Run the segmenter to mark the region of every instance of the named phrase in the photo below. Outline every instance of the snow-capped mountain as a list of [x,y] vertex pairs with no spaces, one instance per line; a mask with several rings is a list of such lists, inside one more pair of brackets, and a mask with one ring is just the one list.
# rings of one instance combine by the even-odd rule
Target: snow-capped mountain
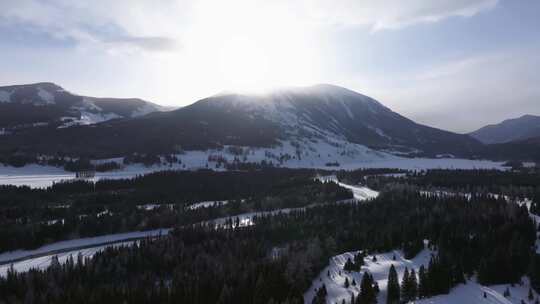
[[49,126],[56,128],[64,128],[76,125],[88,125],[119,118],[132,118],[163,110],[163,108],[155,104],[139,99],[96,98],[72,94],[54,83],[36,83],[31,84],[0,87],[0,128],[5,133],[27,128]]
[[505,120],[498,124],[489,125],[481,128],[469,134],[473,137],[486,144],[493,144],[506,143],[514,141],[521,141],[536,137],[540,137],[540,116],[529,115],[525,115],[518,118]]
[[[174,111],[157,113],[135,118],[109,121],[87,127],[54,129],[42,128],[12,136],[0,136],[0,145],[5,151],[17,147],[19,152],[38,153],[64,153],[76,155],[83,153],[98,157],[117,157],[135,152],[150,153],[167,153],[190,150],[205,150],[229,146],[256,147],[260,148],[289,147],[298,159],[305,150],[319,158],[323,154],[331,159],[332,155],[349,156],[358,159],[384,158],[389,153],[410,156],[433,156],[442,155],[471,156],[483,145],[471,137],[441,130],[418,124],[390,110],[374,99],[344,88],[330,85],[318,85],[307,87],[282,88],[265,94],[224,93],[198,101],[193,104]],[[101,103],[93,103],[100,107]]]
[[198,102],[192,107],[207,108],[215,108],[222,112],[233,112],[242,114],[248,117],[261,117],[278,125],[281,132],[286,138],[306,138],[322,140],[341,140],[368,146],[375,149],[410,155],[463,154],[472,153],[480,144],[470,137],[441,130],[418,124],[392,111],[374,99],[342,87],[324,84],[308,87],[298,87],[279,89],[267,94],[244,94],[226,93],[217,95]]

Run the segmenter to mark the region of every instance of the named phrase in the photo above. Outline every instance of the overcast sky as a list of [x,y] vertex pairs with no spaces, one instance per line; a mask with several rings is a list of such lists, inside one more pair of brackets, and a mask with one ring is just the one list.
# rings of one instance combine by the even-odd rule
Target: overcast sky
[[54,82],[73,92],[93,96],[138,97],[164,105],[182,106],[224,90],[267,88],[277,86],[328,83],[344,86],[375,98],[392,109],[421,123],[458,132],[468,132],[484,125],[526,114],[540,114],[540,0],[380,0],[374,1],[352,0],[276,0],[272,1],[118,0],[73,1],[69,0],[1,0],[0,5],[0,85],[19,84],[45,81]]

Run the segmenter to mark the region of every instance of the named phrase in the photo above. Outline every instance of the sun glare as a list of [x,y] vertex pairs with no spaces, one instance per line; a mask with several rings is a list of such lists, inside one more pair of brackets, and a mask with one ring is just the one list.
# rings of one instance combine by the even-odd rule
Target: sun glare
[[203,68],[210,70],[214,73],[204,75],[206,83],[211,83],[223,90],[237,90],[255,92],[262,92],[275,87],[287,85],[307,85],[318,81],[320,75],[319,70],[320,59],[316,42],[308,26],[299,23],[293,14],[288,14],[285,10],[271,11],[276,6],[268,7],[257,7],[247,0],[241,11],[232,9],[223,1],[218,8],[215,1],[206,6],[204,1],[197,8],[200,12],[201,20],[213,20],[213,27],[202,21],[194,26],[190,36],[191,44],[197,45],[197,53],[192,53],[193,62],[200,62],[199,67],[195,68],[198,72]]

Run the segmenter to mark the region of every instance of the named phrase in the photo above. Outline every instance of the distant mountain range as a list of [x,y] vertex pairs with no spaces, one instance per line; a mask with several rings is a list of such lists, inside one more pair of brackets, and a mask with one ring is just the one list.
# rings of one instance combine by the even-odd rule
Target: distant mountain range
[[139,117],[152,112],[161,111],[165,108],[150,102],[134,98],[125,99],[111,98],[100,98],[76,95],[53,83],[36,83],[31,84],[0,87],[0,130],[4,133],[10,133],[22,129],[47,126],[55,128],[64,128],[76,125],[89,125],[113,119]]
[[507,143],[515,141],[523,141],[531,138],[540,137],[540,116],[526,115],[518,118],[505,120],[499,124],[489,125],[481,128],[469,134],[473,137],[486,144],[496,144]]
[[[500,159],[512,158],[517,155],[524,158],[534,158],[534,148],[522,149],[525,153],[515,154],[511,145],[487,146],[475,138],[466,134],[458,134],[419,124],[394,112],[372,98],[344,88],[327,84],[304,87],[282,88],[266,94],[223,93],[200,100],[191,105],[172,111],[160,112],[163,108],[151,103],[136,99],[101,99],[74,95],[53,84],[44,83],[32,85],[0,88],[0,106],[17,105],[18,112],[27,109],[33,113],[40,113],[39,109],[57,109],[43,118],[30,118],[22,113],[20,121],[12,117],[0,118],[0,123],[10,129],[0,136],[0,155],[65,155],[77,157],[102,158],[121,157],[135,153],[152,154],[176,153],[189,150],[205,150],[231,146],[262,148],[281,146],[290,147],[298,159],[307,155],[355,155],[360,161],[391,154],[408,157],[490,157]],[[44,121],[49,123],[37,127],[17,128],[13,126]],[[88,115],[99,118],[86,123],[82,117]],[[534,143],[524,142],[523,146],[534,147]],[[69,116],[74,118],[69,122],[64,118]],[[482,132],[475,132],[475,137]]]

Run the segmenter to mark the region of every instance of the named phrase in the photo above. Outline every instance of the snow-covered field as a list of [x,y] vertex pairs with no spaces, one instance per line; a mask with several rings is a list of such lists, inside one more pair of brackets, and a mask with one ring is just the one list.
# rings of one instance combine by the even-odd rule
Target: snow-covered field
[[[365,271],[369,271],[377,282],[381,291],[378,296],[378,303],[386,303],[386,297],[388,273],[391,265],[395,266],[400,283],[406,266],[409,270],[414,268],[417,273],[421,265],[427,266],[433,252],[425,248],[414,258],[410,260],[405,259],[402,252],[398,250],[379,254],[375,254],[377,261],[372,261],[373,254],[364,259],[365,263],[360,272],[345,272],[343,268],[348,258],[354,259],[354,255],[359,252],[349,252],[338,255],[331,258],[327,267],[313,281],[312,285],[304,295],[304,303],[310,304],[318,288],[325,284],[328,293],[327,304],[341,303],[344,299],[348,304],[352,294],[358,295],[362,277]],[[461,284],[452,289],[450,293],[416,301],[415,303],[430,304],[473,304],[477,303],[496,304],[520,304],[522,299],[529,303],[527,299],[529,284],[527,278],[523,279],[523,285],[517,285],[513,287],[508,285],[483,286],[475,282],[474,278],[465,284]],[[355,280],[358,285],[347,288],[344,286],[346,278],[351,282]],[[510,292],[510,297],[506,298],[502,295],[507,287]],[[488,297],[483,298],[484,291]],[[392,260],[395,254],[396,259]]]
[[[337,169],[382,168],[395,168],[411,170],[440,169],[504,169],[501,162],[447,158],[430,159],[424,158],[405,158],[382,152],[372,150],[364,146],[335,139],[332,143],[323,141],[295,143],[283,142],[274,148],[260,148],[238,147],[234,149],[225,148],[220,150],[190,151],[176,155],[182,162],[169,165],[156,165],[149,167],[138,164],[126,165],[122,170],[96,173],[94,180],[107,179],[129,178],[153,172],[165,170],[192,170],[206,168],[217,170],[224,170],[224,166],[216,161],[209,161],[209,159],[221,159],[231,163],[236,159],[242,162],[259,163],[263,161],[270,162],[277,166],[293,168]],[[56,167],[33,165],[28,165],[21,168],[17,168],[6,166],[0,166],[0,184],[25,185],[38,188],[50,186],[55,182],[74,179],[75,174]],[[122,157],[104,160],[94,160],[95,163],[110,161],[122,163]]]

